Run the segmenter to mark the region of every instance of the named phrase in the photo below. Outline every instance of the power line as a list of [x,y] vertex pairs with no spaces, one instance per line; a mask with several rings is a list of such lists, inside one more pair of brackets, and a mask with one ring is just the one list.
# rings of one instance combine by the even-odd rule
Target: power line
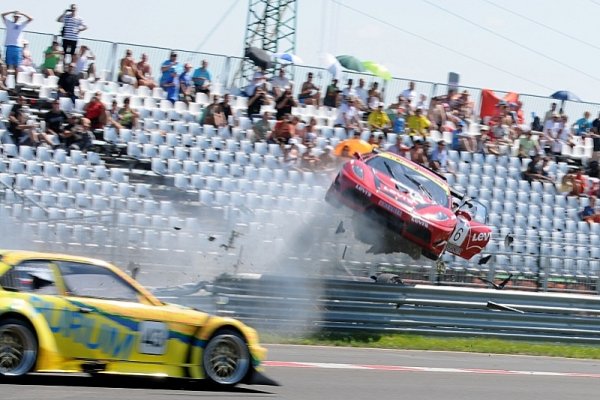
[[587,73],[584,71],[563,62],[559,60],[549,56],[533,48],[524,45],[512,39],[494,31],[480,24],[474,22],[462,16],[432,2],[428,0],[421,0],[424,2],[440,10],[490,33],[507,41],[514,45],[515,45],[529,51],[549,60],[554,62],[566,68],[570,69],[588,77],[597,81],[600,82],[600,78]]
[[[567,33],[561,31],[550,26],[535,20],[534,19],[521,14],[495,3],[490,0],[482,0],[489,4],[500,9],[524,19],[539,26],[541,26],[547,29],[570,39],[578,42],[598,50],[600,50],[600,46],[594,44],[578,38]],[[600,5],[600,3],[596,3],[594,4]]]
[[589,1],[598,6],[600,6],[600,3],[596,1],[592,0]]
[[196,50],[197,51],[201,50],[206,43],[216,31],[222,24],[226,17],[228,17],[233,9],[238,4],[239,0],[234,0],[233,2],[213,27],[208,33],[203,40],[198,46]]
[[330,0],[340,6],[385,25],[401,32],[407,35],[415,37],[430,44],[456,54],[473,61],[516,78],[527,82],[548,90],[553,90],[555,89],[543,84],[517,74],[509,70],[507,70],[457,50],[415,33],[411,32],[389,22],[348,5],[344,4],[337,0]]

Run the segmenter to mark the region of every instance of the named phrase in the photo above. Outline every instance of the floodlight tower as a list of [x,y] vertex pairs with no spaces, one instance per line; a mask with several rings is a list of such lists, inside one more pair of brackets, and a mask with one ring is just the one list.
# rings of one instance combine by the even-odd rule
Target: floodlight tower
[[[247,26],[244,41],[244,50],[250,46],[260,48],[270,53],[295,53],[296,45],[297,0],[249,0],[249,4],[247,18]],[[245,86],[251,78],[254,71],[254,63],[245,57],[236,75],[236,79],[240,88]]]

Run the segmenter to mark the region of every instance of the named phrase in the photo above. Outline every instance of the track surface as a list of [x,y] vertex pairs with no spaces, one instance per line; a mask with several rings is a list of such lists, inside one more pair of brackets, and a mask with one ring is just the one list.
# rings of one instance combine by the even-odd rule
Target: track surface
[[202,384],[178,381],[123,378],[100,381],[81,376],[32,376],[21,382],[0,384],[3,399],[67,399],[106,400],[135,399],[156,400],[186,398],[208,398],[231,399],[256,398],[278,398],[296,400],[370,399],[377,400],[406,398],[415,399],[459,399],[463,400],[526,399],[563,400],[567,398],[593,398],[600,383],[600,362],[594,361],[536,357],[487,355],[460,353],[384,350],[270,345],[266,374],[283,386],[243,386],[227,391],[214,391]]

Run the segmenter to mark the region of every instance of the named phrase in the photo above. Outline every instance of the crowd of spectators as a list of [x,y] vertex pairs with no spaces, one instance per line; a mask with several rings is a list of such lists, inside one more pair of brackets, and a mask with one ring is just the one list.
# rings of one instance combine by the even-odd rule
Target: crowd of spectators
[[[251,141],[281,144],[287,164],[311,167],[329,165],[334,150],[330,147],[315,149],[321,133],[321,122],[315,114],[293,112],[299,108],[325,109],[332,112],[331,123],[334,127],[344,129],[348,137],[362,137],[372,146],[386,149],[443,173],[455,174],[456,168],[449,160],[449,150],[487,155],[515,155],[523,161],[523,179],[555,184],[558,190],[574,196],[599,196],[600,115],[592,121],[590,112],[586,112],[572,124],[555,102],[543,116],[534,116],[531,124],[524,124],[520,102],[499,101],[493,115],[482,120],[476,120],[475,104],[468,91],[449,90],[447,94],[430,98],[417,91],[415,82],[409,82],[392,103],[386,105],[379,82],[348,79],[342,88],[335,78],[322,90],[314,81],[314,73],[308,72],[303,82],[297,88],[283,65],[272,76],[263,68],[258,67],[241,94],[247,97],[246,115],[252,122]],[[61,42],[56,38],[44,52],[44,63],[38,66],[34,65],[23,31],[33,19],[20,11],[5,12],[1,15],[7,28],[5,62],[0,63],[0,86],[9,71],[27,73],[41,72],[46,76],[58,75],[58,97],[70,98],[74,102],[85,97],[84,89],[79,86],[82,79],[97,80],[94,52],[87,46],[79,44],[79,34],[88,28],[78,14],[77,6],[73,4],[56,19],[62,24]],[[60,100],[51,101],[51,109],[43,117],[43,123],[31,123],[21,96],[10,113],[8,131],[1,140],[21,144],[86,149],[94,137],[93,132],[110,125],[117,130],[138,128],[140,116],[127,98],[109,105],[102,102],[102,93],[92,95],[80,115],[68,115],[60,109]],[[207,60],[202,60],[200,66],[180,62],[177,52],[171,52],[168,59],[162,62],[158,76],[154,78],[147,54],[142,53],[136,61],[132,49],[127,49],[119,64],[117,82],[134,87],[162,88],[171,102],[195,103],[198,94],[204,95],[207,101],[197,122],[219,128],[234,127],[239,121],[228,94],[212,93],[213,83]],[[593,153],[587,169],[576,164],[569,173],[559,177],[550,173],[551,162],[565,160],[565,152],[579,145],[586,139],[592,139]],[[594,203],[591,197],[584,220],[597,221],[590,209]],[[268,106],[273,112],[263,110]]]

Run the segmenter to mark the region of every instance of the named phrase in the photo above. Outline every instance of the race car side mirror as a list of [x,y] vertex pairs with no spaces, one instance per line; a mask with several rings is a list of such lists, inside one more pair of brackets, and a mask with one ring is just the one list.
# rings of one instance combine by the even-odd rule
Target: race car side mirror
[[470,213],[460,210],[459,209],[456,213],[457,216],[460,216],[464,218],[469,221],[473,218],[472,217]]

